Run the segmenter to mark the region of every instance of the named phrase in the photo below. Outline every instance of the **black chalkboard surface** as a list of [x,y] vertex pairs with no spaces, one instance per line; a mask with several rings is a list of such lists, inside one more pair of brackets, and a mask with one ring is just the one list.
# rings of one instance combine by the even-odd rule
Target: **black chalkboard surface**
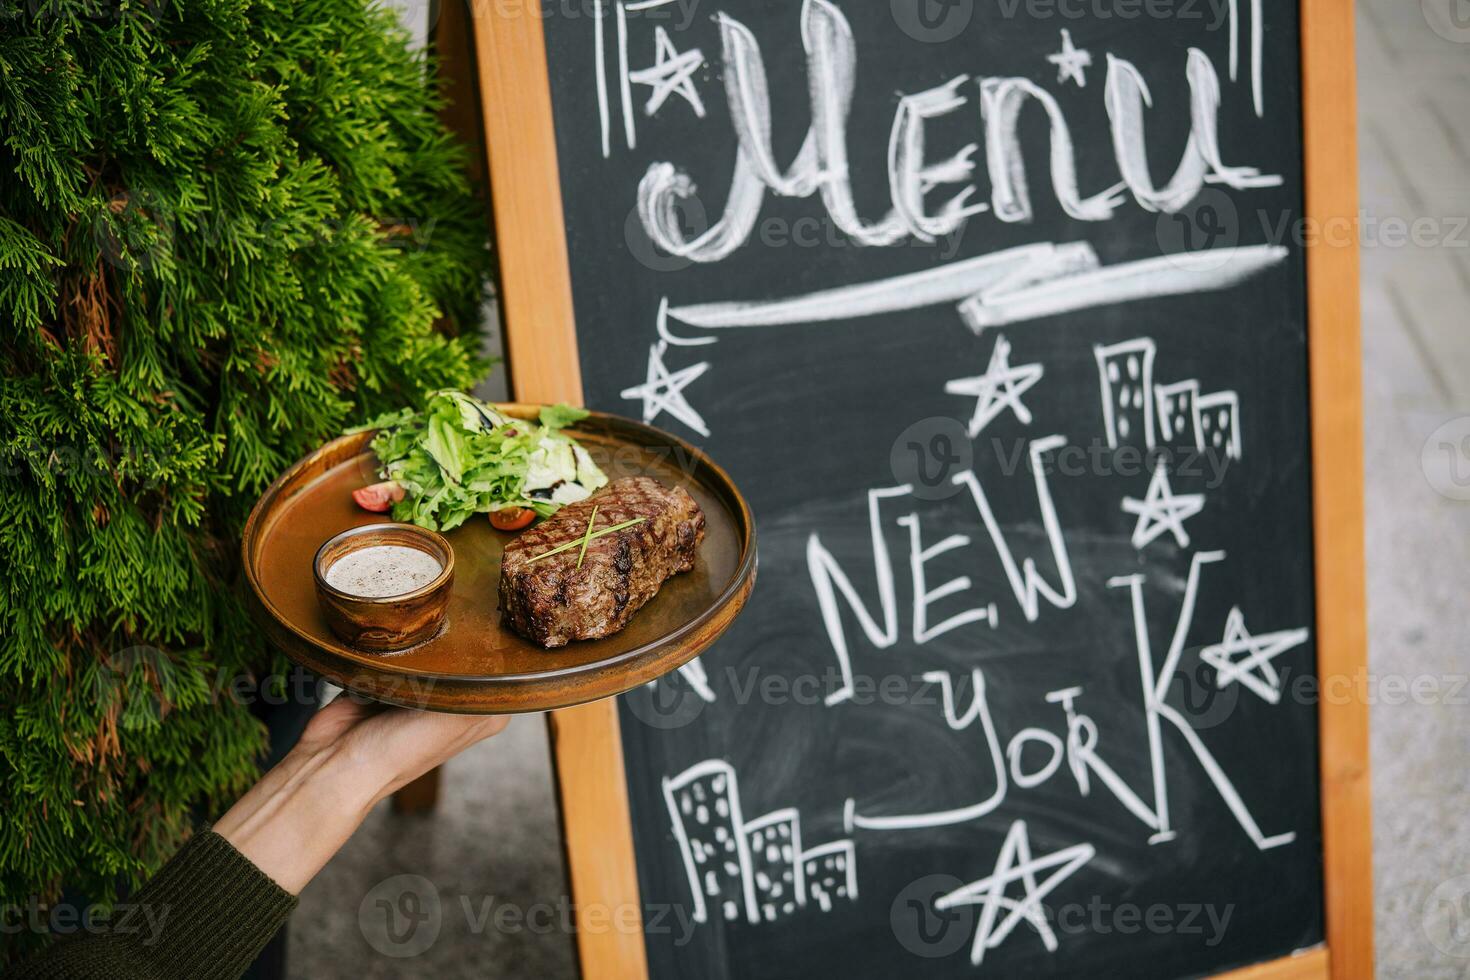
[[582,372],[589,406],[640,416],[697,442],[734,475],[758,517],[760,576],[747,612],[700,663],[623,700],[621,724],[651,975],[658,978],[978,976],[1197,976],[1284,955],[1323,941],[1322,862],[1314,698],[1314,613],[1304,270],[1296,226],[1303,211],[1297,9],[1292,4],[951,2],[609,0],[569,10],[547,0],[545,28]]

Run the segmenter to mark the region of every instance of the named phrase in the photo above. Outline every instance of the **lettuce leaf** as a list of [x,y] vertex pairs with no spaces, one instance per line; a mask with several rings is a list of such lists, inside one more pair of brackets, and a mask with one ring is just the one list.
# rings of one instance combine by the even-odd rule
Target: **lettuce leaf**
[[548,429],[559,429],[567,427],[588,417],[590,413],[584,409],[576,408],[563,404],[558,404],[553,406],[545,406],[540,410],[539,419],[542,426]]
[[561,506],[553,497],[567,498],[596,490],[608,479],[576,441],[560,430],[588,416],[586,411],[561,404],[541,409],[539,423],[508,418],[474,397],[455,391],[432,393],[421,412],[408,409],[381,416],[368,426],[380,429],[370,445],[379,460],[382,475],[405,489],[405,499],[394,504],[393,519],[441,531],[453,530],[474,515],[511,507],[530,507],[543,517],[554,514]]

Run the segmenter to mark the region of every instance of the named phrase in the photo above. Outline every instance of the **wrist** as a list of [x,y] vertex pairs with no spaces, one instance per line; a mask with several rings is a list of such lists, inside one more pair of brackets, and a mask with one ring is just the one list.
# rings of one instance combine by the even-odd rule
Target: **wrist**
[[385,772],[381,760],[362,760],[350,749],[338,744],[314,750],[303,760],[303,784],[306,793],[315,801],[330,805],[337,812],[352,819],[354,827],[365,819],[377,803],[388,796],[390,775]]
[[335,745],[296,747],[220,818],[213,829],[286,890],[296,895],[359,826],[380,797],[381,788],[376,766],[359,768]]

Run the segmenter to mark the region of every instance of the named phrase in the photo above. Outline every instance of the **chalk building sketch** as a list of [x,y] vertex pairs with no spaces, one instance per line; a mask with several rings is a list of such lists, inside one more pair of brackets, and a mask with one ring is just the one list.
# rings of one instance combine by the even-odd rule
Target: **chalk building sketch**
[[1191,380],[1155,387],[1155,394],[1159,434],[1164,444],[1173,449],[1192,448],[1202,452],[1223,453],[1228,459],[1239,460],[1242,456],[1239,397],[1233,390],[1201,395],[1199,381]]
[[761,919],[773,922],[778,914],[790,914],[796,908],[798,895],[804,893],[805,864],[801,857],[800,819],[798,811],[787,807],[750,822],[743,829],[749,855],[753,897]]
[[800,860],[808,898],[818,904],[822,911],[829,911],[835,899],[855,899],[857,891],[855,861],[855,848],[852,840],[844,839],[802,852]]
[[1104,425],[1108,446],[1115,449],[1124,444],[1141,445],[1151,450],[1155,446],[1153,372],[1156,349],[1152,339],[1142,338],[1108,346],[1096,346],[1094,350],[1100,377]]
[[1177,383],[1156,385],[1155,390],[1157,418],[1160,438],[1165,445],[1173,449],[1197,448],[1199,440],[1195,424],[1195,404],[1200,394],[1200,386],[1197,380],[1193,379]]
[[712,910],[729,922],[744,916],[750,923],[773,922],[811,904],[826,913],[838,902],[857,899],[856,856],[852,840],[842,839],[810,848],[803,847],[799,812],[793,808],[780,809],[746,822],[742,815],[737,773],[727,761],[712,759],[696,764],[675,777],[662,779],[662,789],[694,902],[694,921],[708,922]]
[[1195,400],[1193,412],[1197,447],[1202,451],[1224,452],[1229,459],[1238,460],[1242,455],[1238,396],[1232,390],[1199,397]]
[[1152,450],[1158,445],[1171,449],[1221,453],[1233,461],[1243,458],[1239,397],[1233,390],[1202,394],[1198,379],[1169,383],[1154,383],[1157,349],[1151,338],[1140,338],[1111,345],[1093,347],[1098,366],[1104,430],[1109,449],[1129,444]]

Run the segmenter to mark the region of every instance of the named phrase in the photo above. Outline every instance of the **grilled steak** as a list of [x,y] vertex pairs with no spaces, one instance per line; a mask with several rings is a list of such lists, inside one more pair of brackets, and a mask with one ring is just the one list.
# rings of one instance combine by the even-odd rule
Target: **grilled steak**
[[[648,476],[615,480],[588,499],[564,507],[554,516],[528,530],[506,546],[503,554],[498,602],[506,623],[521,635],[547,648],[561,647],[573,640],[602,638],[620,631],[671,575],[692,569],[705,529],[705,517],[692,497],[682,488],[669,489]],[[591,540],[578,570],[578,553],[595,505],[597,510],[594,532],[642,517],[641,523]],[[555,548],[575,541],[576,546],[538,560],[532,560]]]

